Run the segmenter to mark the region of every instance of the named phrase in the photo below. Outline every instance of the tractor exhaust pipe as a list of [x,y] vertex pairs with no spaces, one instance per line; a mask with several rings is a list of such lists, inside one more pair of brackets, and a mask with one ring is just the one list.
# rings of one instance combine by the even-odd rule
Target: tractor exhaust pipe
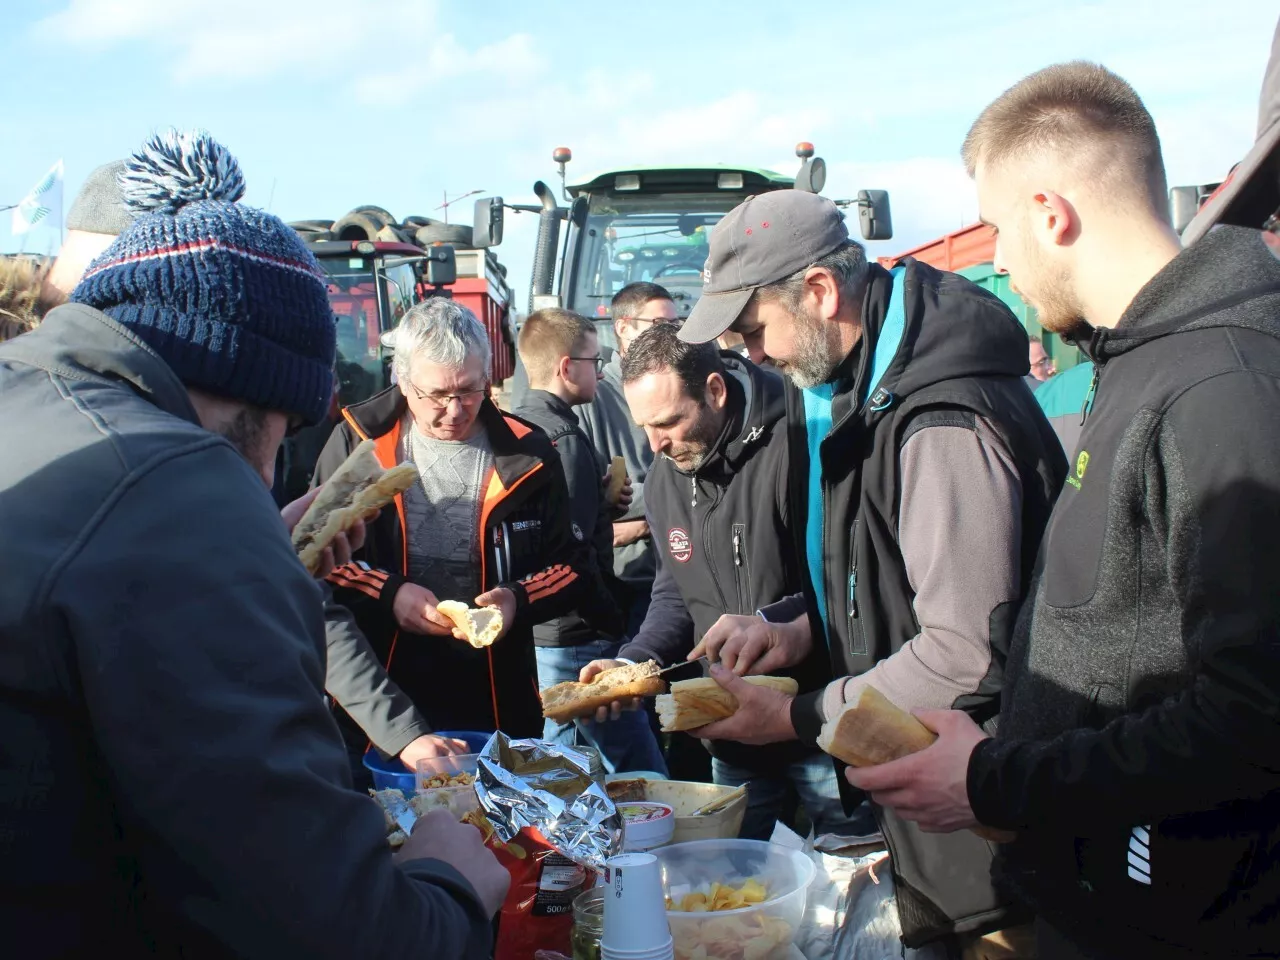
[[534,192],[542,204],[532,268],[532,278],[529,311],[533,311],[534,298],[552,293],[557,255],[559,247],[560,222],[564,212],[559,206],[551,188],[539,180],[534,186]]

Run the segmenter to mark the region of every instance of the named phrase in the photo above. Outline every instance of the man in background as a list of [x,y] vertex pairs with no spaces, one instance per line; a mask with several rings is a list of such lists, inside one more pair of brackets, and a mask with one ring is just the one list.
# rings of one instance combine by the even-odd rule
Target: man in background
[[[577,610],[533,627],[540,690],[561,682],[576,681],[583,668],[593,660],[615,657],[626,625],[607,581],[614,580],[611,516],[615,506],[606,500],[603,482],[606,468],[574,415],[574,409],[593,401],[603,364],[595,326],[583,316],[561,309],[535,311],[523,324],[517,348],[529,378],[529,389],[515,413],[542,429],[556,448],[567,484],[573,536],[587,548],[582,599]],[[544,738],[572,745],[582,742],[600,750],[607,772],[654,771],[665,773],[665,764],[645,714],[630,711],[614,723],[598,723],[590,717],[564,723],[546,720]]]

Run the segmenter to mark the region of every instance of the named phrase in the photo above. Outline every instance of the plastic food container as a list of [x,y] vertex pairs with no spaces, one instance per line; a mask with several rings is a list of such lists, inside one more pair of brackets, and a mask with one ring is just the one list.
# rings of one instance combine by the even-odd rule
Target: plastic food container
[[[371,747],[363,757],[363,766],[370,772],[376,790],[399,789],[408,798],[416,792],[417,776],[415,771],[407,769],[398,757],[383,758],[377,750]],[[493,734],[477,731],[436,731],[437,736],[454,738],[464,741],[470,751],[478,753],[485,745]]]
[[675,828],[675,816],[672,807],[662,803],[643,801],[624,801],[617,805],[624,822],[624,852],[643,852],[670,842]]
[[705,840],[671,845],[652,850],[662,869],[663,891],[667,898],[679,902],[686,893],[709,893],[714,882],[740,888],[747,879],[758,879],[767,890],[764,902],[732,910],[709,912],[666,912],[674,940],[676,960],[688,960],[704,954],[726,960],[781,960],[786,957],[804,916],[808,889],[816,872],[812,861],[801,852],[765,842],[748,840]]
[[[441,807],[449,809],[454,816],[460,818],[468,812],[479,807],[474,781],[478,768],[478,754],[465,754],[419,760],[417,767],[416,790],[423,799],[418,806],[423,809]],[[433,782],[439,783],[441,778],[453,776],[466,773],[472,781],[464,784],[431,786]]]

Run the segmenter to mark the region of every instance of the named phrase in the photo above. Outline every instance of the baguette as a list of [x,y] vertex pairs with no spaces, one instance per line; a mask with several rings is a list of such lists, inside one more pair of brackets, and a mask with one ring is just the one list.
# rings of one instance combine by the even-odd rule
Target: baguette
[[[819,747],[832,756],[854,767],[874,766],[894,761],[926,748],[938,738],[915,717],[898,707],[872,686],[863,686],[853,700],[849,701],[837,716],[825,723],[817,741]],[[1007,843],[1015,838],[1012,832],[977,825],[971,831],[990,842]]]
[[321,490],[292,531],[291,542],[303,565],[313,575],[319,570],[324,552],[338,535],[351,527],[364,516],[385,507],[414,483],[419,476],[414,464],[404,464],[385,471],[376,458],[374,441],[362,441],[323,485]]
[[593,715],[600,706],[607,706],[615,700],[655,695],[665,690],[665,684],[659,675],[659,665],[653,660],[642,663],[622,666],[603,671],[586,684],[574,681],[557,684],[542,692],[543,716],[562,724],[574,718]]
[[456,601],[444,601],[437,604],[437,611],[452,621],[474,648],[481,649],[490,646],[498,637],[503,627],[503,618],[500,609],[495,607],[470,608],[466,604]]
[[[669,694],[657,697],[656,706],[663,733],[693,729],[733,715],[739,709],[738,701],[711,678],[699,678],[673,683]],[[750,676],[741,678],[750,683],[775,689],[793,697],[798,693],[798,684],[794,679],[764,676]]]
[[618,505],[621,492],[627,478],[624,458],[620,456],[613,456],[608,473],[608,482],[606,492],[606,499],[608,503],[614,506]]

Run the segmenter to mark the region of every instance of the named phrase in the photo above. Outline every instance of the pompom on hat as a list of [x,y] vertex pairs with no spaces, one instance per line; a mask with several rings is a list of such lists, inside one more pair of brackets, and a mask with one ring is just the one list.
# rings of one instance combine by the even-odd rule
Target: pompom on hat
[[89,268],[69,300],[96,308],[131,330],[160,356],[186,385],[268,409],[296,415],[313,424],[325,419],[330,406],[335,355],[335,326],[322,270],[296,233],[279,219],[263,211],[237,203],[244,191],[244,179],[235,157],[204,132],[170,132],[155,136],[125,162],[119,180],[123,200],[136,219]]

